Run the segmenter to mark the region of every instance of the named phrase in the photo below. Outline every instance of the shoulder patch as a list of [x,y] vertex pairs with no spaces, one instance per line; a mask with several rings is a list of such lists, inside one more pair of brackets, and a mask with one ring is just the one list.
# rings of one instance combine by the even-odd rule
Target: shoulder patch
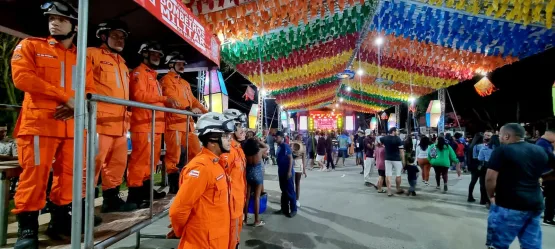
[[16,61],[21,59],[22,57],[22,55],[18,53],[14,54],[12,57],[12,61]]
[[22,44],[18,44],[14,49],[14,52],[20,50],[21,50],[22,46]]
[[37,53],[36,56],[40,57],[53,58],[57,58],[57,56],[48,54]]
[[141,74],[139,73],[141,72],[137,71],[133,73],[133,76],[138,76]]
[[224,174],[219,175],[216,179],[216,181],[217,181],[223,178],[224,176]]
[[192,177],[198,178],[200,176],[200,172],[197,170],[191,170],[188,175]]

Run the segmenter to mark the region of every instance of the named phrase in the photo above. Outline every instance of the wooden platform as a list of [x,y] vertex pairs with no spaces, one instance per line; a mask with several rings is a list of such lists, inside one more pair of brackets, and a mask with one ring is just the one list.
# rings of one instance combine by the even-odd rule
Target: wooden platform
[[[95,201],[95,205],[96,209],[95,214],[100,215],[104,222],[94,229],[94,235],[95,243],[103,241],[149,218],[149,209],[142,209],[131,212],[110,213],[106,214],[100,213],[99,207],[102,205],[102,198],[97,198]],[[68,236],[65,240],[59,241],[50,240],[44,233],[47,227],[50,217],[49,213],[39,216],[39,238],[40,244],[39,248],[48,248],[53,249],[70,248],[70,239]],[[166,196],[166,198],[154,201],[153,210],[153,214],[158,214],[169,208],[173,195]],[[17,223],[13,223],[8,225],[8,244],[2,248],[12,248],[17,239]],[[161,231],[161,234],[166,232],[168,231]]]

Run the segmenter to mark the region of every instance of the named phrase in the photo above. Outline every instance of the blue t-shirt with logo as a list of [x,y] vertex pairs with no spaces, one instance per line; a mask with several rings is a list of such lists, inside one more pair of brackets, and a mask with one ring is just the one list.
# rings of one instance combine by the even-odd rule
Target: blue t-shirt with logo
[[[289,145],[285,143],[281,143],[277,148],[276,154],[276,158],[278,167],[278,174],[282,175],[286,175],[288,172],[290,161],[289,155],[293,155],[291,149]],[[294,170],[292,166],[291,170],[294,174]]]

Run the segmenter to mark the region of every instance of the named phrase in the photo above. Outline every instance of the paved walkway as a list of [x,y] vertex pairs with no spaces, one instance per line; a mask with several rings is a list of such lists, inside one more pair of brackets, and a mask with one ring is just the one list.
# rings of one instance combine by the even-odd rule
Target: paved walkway
[[[470,176],[466,175],[462,180],[457,180],[455,174],[450,173],[449,191],[445,193],[432,187],[423,187],[420,178],[416,197],[397,196],[389,197],[363,185],[359,167],[349,166],[354,164],[352,160],[348,160],[347,167],[340,168],[333,172],[308,171],[308,178],[302,180],[301,199],[302,206],[297,216],[292,219],[272,214],[279,206],[279,187],[277,179],[277,170],[275,166],[268,166],[266,170],[265,187],[270,197],[268,210],[262,216],[267,226],[255,228],[248,225],[241,234],[241,248],[268,249],[295,248],[340,249],[465,249],[484,248],[487,211],[483,206],[466,203],[466,194]],[[141,248],[177,248],[178,240],[142,239]],[[555,227],[543,226],[543,248],[555,248]],[[153,234],[165,234],[169,221],[165,218],[144,229],[142,233]],[[111,248],[134,248],[136,236],[130,236]],[[520,248],[516,240],[510,249]],[[479,197],[478,184],[474,197]],[[404,174],[403,185],[407,184]],[[253,219],[249,216],[249,225]]]

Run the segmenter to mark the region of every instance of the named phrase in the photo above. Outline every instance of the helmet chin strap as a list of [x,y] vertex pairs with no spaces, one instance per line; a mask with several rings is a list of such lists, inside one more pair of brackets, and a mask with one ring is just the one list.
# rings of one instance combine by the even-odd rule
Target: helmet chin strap
[[68,33],[64,35],[51,35],[52,37],[58,41],[61,41],[72,38],[73,35],[77,33],[75,30],[75,25],[73,21],[72,24],[71,31]]
[[114,53],[118,53],[118,54],[122,52],[123,51],[119,51],[111,47],[108,42],[108,38],[104,39],[103,38],[103,42],[110,51]]
[[222,138],[221,137],[218,139],[218,143],[220,147],[220,149],[222,153],[229,153],[230,151],[225,149],[223,146]]

